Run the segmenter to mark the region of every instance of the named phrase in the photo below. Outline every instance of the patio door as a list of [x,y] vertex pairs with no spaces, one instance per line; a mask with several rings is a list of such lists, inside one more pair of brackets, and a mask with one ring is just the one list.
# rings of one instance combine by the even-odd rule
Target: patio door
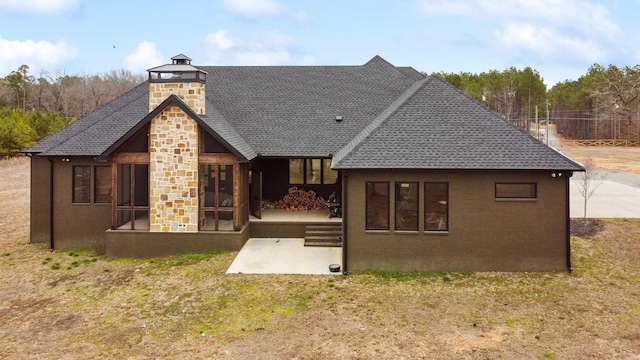
[[251,215],[252,215],[259,219],[261,218],[261,211],[262,189],[262,171],[251,170],[250,199],[250,205]]

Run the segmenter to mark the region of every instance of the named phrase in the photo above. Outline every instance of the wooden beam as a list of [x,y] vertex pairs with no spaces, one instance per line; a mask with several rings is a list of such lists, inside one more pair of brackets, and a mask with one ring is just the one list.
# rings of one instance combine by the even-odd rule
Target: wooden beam
[[219,153],[200,153],[198,156],[200,164],[217,164],[224,165],[237,164],[238,160],[235,156],[231,154]]
[[111,162],[111,210],[112,208],[111,215],[111,229],[114,230],[117,228],[117,219],[116,215],[117,211],[117,165],[115,162]]
[[241,181],[240,170],[240,164],[237,163],[233,165],[233,223],[234,231],[239,231],[242,225],[241,220],[241,207],[242,201],[241,194],[242,188],[240,185]]
[[150,157],[149,153],[119,153],[121,154],[116,154],[111,157],[111,161],[117,163],[150,163]]

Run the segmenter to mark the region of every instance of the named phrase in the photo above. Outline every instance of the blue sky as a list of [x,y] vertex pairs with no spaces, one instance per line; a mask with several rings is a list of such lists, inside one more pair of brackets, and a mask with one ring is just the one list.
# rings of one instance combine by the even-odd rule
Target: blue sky
[[0,78],[24,64],[30,65],[32,75],[38,76],[43,69],[52,73],[77,74],[100,73],[123,68],[142,74],[148,68],[168,63],[171,57],[182,52],[192,58],[195,65],[361,65],[377,54],[397,66],[411,66],[420,71],[479,72],[529,66],[538,71],[549,85],[585,74],[591,64],[630,66],[640,64],[640,0],[330,0],[239,0],[199,1],[153,0],[0,0]]

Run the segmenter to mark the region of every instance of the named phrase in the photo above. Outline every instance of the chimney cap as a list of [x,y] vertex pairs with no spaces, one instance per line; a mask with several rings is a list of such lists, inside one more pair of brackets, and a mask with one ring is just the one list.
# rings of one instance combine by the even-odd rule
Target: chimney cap
[[192,59],[185,55],[181,53],[171,58],[173,64],[185,64],[190,65]]
[[148,69],[149,77],[149,82],[188,82],[195,81],[204,83],[205,81],[207,72],[192,65],[191,64],[191,59],[184,54],[180,54],[172,57],[172,63],[163,65]]

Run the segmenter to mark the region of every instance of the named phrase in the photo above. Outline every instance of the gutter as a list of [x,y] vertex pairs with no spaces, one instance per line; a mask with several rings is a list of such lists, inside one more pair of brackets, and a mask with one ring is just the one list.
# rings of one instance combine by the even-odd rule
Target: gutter
[[50,209],[50,225],[49,223],[50,229],[50,250],[52,253],[55,249],[54,242],[54,163],[51,157],[46,157],[50,164],[50,205],[49,203]]
[[343,236],[342,241],[342,259],[343,275],[348,275],[347,258],[347,246],[348,220],[347,222],[348,212],[347,202],[348,196],[348,177],[347,171],[343,171],[343,190],[341,203],[342,209]]
[[570,215],[570,179],[574,172],[570,172],[566,179],[566,201],[565,199],[566,207],[566,224],[565,228],[566,234],[566,260],[567,268],[569,273],[573,272],[571,260],[571,243],[570,226],[571,222]]

